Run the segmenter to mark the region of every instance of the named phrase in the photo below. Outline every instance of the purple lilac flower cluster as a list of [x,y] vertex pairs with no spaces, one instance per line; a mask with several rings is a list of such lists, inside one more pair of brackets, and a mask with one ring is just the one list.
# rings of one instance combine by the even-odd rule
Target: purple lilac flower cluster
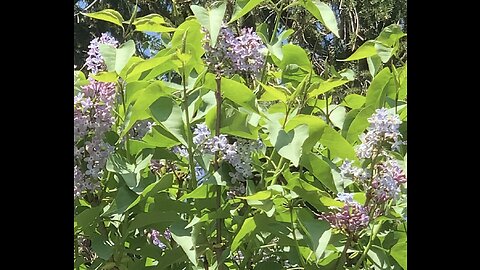
[[232,31],[226,25],[222,25],[215,48],[210,46],[210,37],[208,33],[206,33],[204,46],[207,64],[211,71],[230,74],[233,74],[239,71],[243,71],[249,73],[259,73],[265,62],[265,57],[263,52],[266,48],[258,35],[254,32],[252,28],[243,28],[241,31],[239,36],[235,36]]
[[390,144],[392,150],[398,149],[400,145],[405,143],[401,139],[402,136],[399,131],[399,127],[402,122],[398,115],[389,113],[386,108],[380,108],[367,120],[370,124],[367,130],[367,133],[361,135],[360,139],[362,143],[356,150],[359,158],[371,158],[377,155],[384,154],[380,152],[384,143]]
[[263,147],[261,140],[251,141],[239,138],[231,145],[228,141],[225,134],[211,137],[211,133],[207,126],[203,124],[197,124],[197,126],[194,130],[194,143],[198,145],[202,152],[208,154],[213,154],[217,152],[222,153],[222,158],[232,165],[235,169],[236,173],[229,173],[232,178],[232,183],[236,183],[238,181],[245,182],[247,177],[248,178],[252,177],[251,157],[251,153],[257,151]]
[[401,191],[400,186],[407,181],[405,175],[403,171],[395,160],[391,159],[387,159],[386,161],[376,165],[376,169],[377,173],[373,179],[371,184],[373,196],[372,195],[373,200],[378,203],[382,203],[390,200],[394,200],[398,199]]
[[[167,246],[159,239],[160,233],[158,230],[152,229],[150,233],[150,239],[154,245],[159,247],[160,249],[165,250]],[[163,232],[163,236],[166,240],[171,241],[172,238],[170,230],[168,228]]]
[[99,46],[101,44],[105,44],[110,45],[116,48],[119,43],[114,37],[112,37],[110,33],[107,32],[102,34],[100,38],[95,38],[90,42],[88,54],[86,61],[87,70],[89,70],[92,74],[96,74],[100,71],[106,70],[106,66],[103,58],[100,53]]
[[361,182],[363,182],[370,178],[370,173],[366,170],[365,169],[353,166],[353,162],[349,160],[346,159],[340,167],[339,166],[341,176],[345,178],[349,178],[357,180]]
[[[357,149],[357,156],[360,158],[372,158],[373,152],[380,162],[377,163],[371,173],[365,169],[353,166],[352,162],[347,160],[339,167],[341,176],[345,178],[349,178],[362,184],[374,201],[374,202],[381,203],[391,200],[395,200],[399,198],[401,184],[406,183],[406,177],[403,171],[396,161],[392,158],[388,152],[383,150],[385,146],[384,142],[390,142],[392,148],[402,143],[400,139],[401,135],[398,130],[401,121],[397,115],[387,113],[386,108],[376,109],[376,112],[369,118],[370,126],[362,143]],[[367,181],[371,178],[371,182]]]
[[342,201],[345,203],[343,207],[340,208],[336,207],[332,207],[334,212],[320,214],[320,218],[329,222],[331,226],[339,230],[348,235],[359,235],[357,234],[367,227],[370,219],[368,213],[367,208],[354,201],[352,195],[347,193],[339,193],[337,196],[337,200]]
[[[82,91],[77,94],[74,98],[74,197],[79,197],[84,190],[92,191],[99,187],[98,179],[102,177],[104,167],[108,156],[115,148],[103,140],[105,133],[110,130],[115,120],[111,112],[115,101],[115,93],[116,85],[112,83],[99,82],[89,77],[90,84],[82,87]],[[87,60],[87,68],[91,69],[92,73],[100,70],[105,67],[101,64],[103,60],[98,52],[98,44],[118,44],[107,34],[103,34],[101,38],[92,40],[90,47],[89,57]]]
[[131,138],[137,140],[141,140],[147,133],[151,132],[152,129],[155,124],[155,123],[149,120],[141,120],[143,121],[138,121],[132,128],[129,132]]
[[[235,168],[235,172],[230,172],[231,180],[233,184],[239,182],[243,183],[243,187],[241,184],[235,191],[235,194],[239,192],[242,194],[246,193],[244,184],[248,178],[252,178],[251,153],[260,150],[263,146],[261,140],[252,141],[240,138],[239,138],[232,144],[229,143],[226,135],[222,134],[213,137],[208,127],[203,123],[200,124],[197,124],[193,131],[193,141],[200,153],[205,154],[210,154],[221,153],[221,157]],[[200,165],[196,164],[195,168],[196,178],[199,180],[198,185],[203,183],[203,178],[206,174],[206,171]],[[184,157],[188,157],[187,149],[183,146],[175,146],[171,151]]]

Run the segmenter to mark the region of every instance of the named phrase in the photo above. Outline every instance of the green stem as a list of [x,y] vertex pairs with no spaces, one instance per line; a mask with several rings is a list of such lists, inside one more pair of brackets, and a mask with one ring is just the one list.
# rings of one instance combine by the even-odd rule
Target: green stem
[[337,261],[335,269],[340,270],[341,270],[346,260],[346,256],[348,249],[349,248],[352,241],[352,237],[350,236],[348,236],[348,237],[341,255],[340,259]]
[[[75,260],[78,260],[79,258],[79,251],[78,240],[78,236],[76,233],[74,237],[74,242],[75,256]],[[75,268],[78,270],[80,270],[80,265],[79,265]]]
[[190,120],[188,106],[187,86],[186,77],[185,64],[182,60],[182,74],[183,96],[183,104],[185,115],[185,131],[187,138],[187,148],[189,163],[189,167],[191,179],[190,185],[193,189],[195,182],[196,184],[195,166],[193,152],[193,138],[190,127]]
[[[325,94],[325,102],[326,106],[325,109],[325,113],[326,121],[327,125],[330,125],[329,113],[329,109],[328,102],[329,104],[328,98],[328,94]],[[327,148],[327,155],[328,159],[331,159],[331,153],[329,148]]]
[[380,228],[383,223],[383,221],[381,221],[376,228],[375,224],[372,228],[372,233],[371,233],[369,241],[360,258],[355,265],[355,266],[353,270],[358,270],[360,266],[364,260],[367,254],[373,243],[373,241],[375,238]]
[[272,183],[271,181],[271,185],[275,185],[279,174],[283,171],[284,167],[285,160],[283,156],[281,156],[281,157],[274,173]]
[[[122,86],[119,83],[119,91],[121,95],[122,101],[122,105],[125,117],[126,120],[126,116],[127,114],[126,101],[125,94]],[[131,157],[129,145],[130,145],[128,133],[125,136],[125,146],[127,158],[130,161],[132,161],[132,157]]]
[[295,232],[295,228],[293,218],[293,206],[291,203],[290,208],[290,219],[292,228],[292,232],[295,243],[295,244],[298,254],[301,264],[301,266],[305,267],[305,262],[303,257],[300,251],[300,250],[297,238]]
[[[215,94],[216,100],[216,114],[215,133],[216,137],[220,135],[221,119],[221,106],[222,102],[221,89],[221,76],[217,74],[216,81],[216,90]],[[220,270],[224,268],[221,262],[221,258],[223,246],[221,245],[222,241],[222,227],[223,219],[221,218],[216,220],[216,231],[217,229],[216,238],[216,243],[218,247],[216,251],[216,256],[218,268]],[[217,193],[216,202],[217,209],[221,208],[222,187],[217,184],[216,189]],[[219,170],[218,158],[219,160],[218,152],[215,152],[214,167],[215,171]]]
[[131,19],[130,17],[128,28],[127,26],[127,31],[124,32],[124,39],[128,38],[132,33],[133,35],[134,30],[131,29],[131,27],[135,18],[136,18],[138,6],[138,0],[135,1],[135,6],[133,11],[132,14]]
[[[283,1],[282,1],[280,9],[276,9],[276,14],[277,12],[275,20],[274,27],[272,30],[272,31],[269,43],[271,44],[273,41],[275,37],[275,31],[277,30],[283,9],[283,5],[284,5]],[[262,69],[261,77],[261,82],[264,83],[265,83],[265,74],[267,65],[267,61],[268,57],[270,54],[270,52],[268,52],[265,58],[265,62],[264,65]]]

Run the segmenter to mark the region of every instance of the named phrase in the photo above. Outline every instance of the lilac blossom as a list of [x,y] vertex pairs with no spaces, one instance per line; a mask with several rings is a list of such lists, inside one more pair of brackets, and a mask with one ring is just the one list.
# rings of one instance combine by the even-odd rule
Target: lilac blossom
[[[112,83],[98,82],[89,76],[89,84],[82,87],[80,92],[74,98],[74,198],[80,197],[83,191],[93,191],[99,187],[99,180],[103,175],[103,170],[108,156],[115,148],[105,141],[105,133],[110,130],[115,120],[112,111],[115,102],[116,84]],[[91,71],[91,74],[95,74],[105,68],[103,59],[99,53],[98,44],[109,44],[117,46],[118,42],[112,38],[109,34],[104,33],[100,38],[95,38],[91,43],[89,47],[90,49],[86,63],[87,69]]]
[[101,44],[105,44],[110,45],[116,48],[119,43],[116,39],[112,37],[110,33],[106,32],[107,33],[103,33],[99,39],[98,37],[93,39],[88,47],[89,51],[87,52],[88,56],[86,60],[87,71],[88,70],[94,75],[101,71],[106,69],[106,65],[104,60],[100,53],[99,46]]
[[176,154],[179,154],[181,156],[189,158],[187,157],[189,156],[187,148],[185,146],[181,145],[182,146],[175,146],[172,148],[172,152]]
[[356,150],[358,158],[368,159],[380,154],[382,143],[389,143],[392,150],[398,149],[399,145],[404,144],[401,140],[402,136],[399,131],[400,124],[402,123],[398,115],[389,113],[386,108],[379,108],[367,121],[371,124],[367,129],[367,133],[360,136],[361,143]]
[[167,246],[163,243],[161,241],[158,237],[159,237],[160,233],[159,231],[152,229],[151,233],[150,234],[150,238],[153,244],[163,250],[166,249]]
[[135,124],[129,132],[130,135],[132,139],[139,140],[140,140],[148,133],[150,133],[155,123],[149,120],[143,120],[135,123]]
[[259,36],[254,32],[252,28],[243,28],[238,36],[234,35],[231,29],[223,24],[219,33],[215,47],[211,47],[209,33],[204,30],[206,33],[204,46],[207,66],[208,65],[210,70],[216,73],[220,73],[233,74],[242,71],[249,73],[258,73],[262,68],[265,63],[265,57],[264,52],[267,48],[262,42]]
[[386,161],[376,165],[377,173],[373,179],[371,184],[373,196],[373,198],[376,202],[381,203],[390,200],[397,200],[401,194],[400,185],[406,182],[406,177],[402,170],[396,161],[392,159]]
[[210,137],[211,133],[207,126],[203,123],[199,124],[197,124],[193,132],[194,135],[193,140],[194,144],[199,145],[200,145],[207,141],[208,138]]
[[240,35],[231,43],[231,48],[229,56],[233,64],[233,68],[237,70],[253,73],[259,72],[262,68],[265,62],[265,57],[262,52],[266,47],[263,44],[260,38],[256,33],[252,31],[252,28],[243,28]]
[[200,166],[201,165],[196,164],[195,169],[195,174],[197,181],[197,186],[202,185],[205,179],[204,178],[206,174],[205,170]]
[[369,172],[367,170],[357,167],[353,166],[353,162],[348,160],[345,160],[341,166],[339,167],[340,171],[340,175],[345,178],[351,178],[355,180],[363,181],[367,180],[370,176]]
[[[367,227],[370,220],[368,213],[367,208],[361,205],[356,202],[347,200],[344,205],[344,206],[340,208],[336,207],[333,208],[334,212],[320,214],[320,219],[328,221],[332,227],[337,229],[348,235],[358,235],[361,231]],[[341,201],[343,199],[337,198]]]

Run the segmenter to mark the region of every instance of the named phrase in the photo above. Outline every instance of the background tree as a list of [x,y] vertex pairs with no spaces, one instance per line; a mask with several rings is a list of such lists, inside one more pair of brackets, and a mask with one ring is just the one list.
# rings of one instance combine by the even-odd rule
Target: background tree
[[[383,28],[393,23],[399,23],[403,28],[403,32],[407,33],[406,0],[333,0],[324,2],[329,3],[336,14],[340,37],[336,37],[324,27],[307,11],[299,6],[291,8],[284,12],[279,22],[279,28],[293,29],[294,33],[289,40],[308,51],[318,74],[324,74],[325,61],[337,70],[350,68],[356,72],[358,78],[352,83],[345,87],[351,87],[347,92],[359,92],[366,89],[365,81],[372,81],[368,71],[367,63],[365,59],[355,62],[340,62],[335,59],[345,59],[367,40],[375,39]],[[76,65],[80,67],[87,51],[88,43],[94,36],[99,36],[101,32],[110,31],[114,36],[121,37],[121,33],[106,22],[96,21],[81,15],[80,12],[94,12],[107,8],[111,8],[120,12],[124,18],[130,18],[136,3],[138,7],[137,17],[153,13],[160,14],[175,27],[182,23],[187,16],[193,15],[189,5],[208,6],[215,1],[205,0],[83,0],[74,0],[74,7],[74,59]],[[275,24],[275,18],[272,8],[273,3],[284,5],[292,4],[294,0],[270,1],[265,1],[242,19],[235,22],[239,28],[246,26],[255,27],[262,23],[266,24],[271,32]],[[149,56],[152,50],[162,49],[162,40],[157,36],[135,32],[135,38],[138,42],[137,47],[142,50],[145,56]],[[399,58],[391,59],[395,65],[405,62],[407,57],[406,50],[406,37],[401,40],[401,53]],[[231,15],[235,0],[229,0],[229,9],[226,16]]]

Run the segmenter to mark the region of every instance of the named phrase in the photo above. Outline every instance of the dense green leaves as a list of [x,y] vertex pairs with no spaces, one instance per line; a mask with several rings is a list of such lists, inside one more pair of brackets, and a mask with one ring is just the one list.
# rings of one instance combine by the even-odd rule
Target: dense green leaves
[[[317,52],[308,45],[310,23],[320,32],[318,46],[324,47],[323,30],[339,37],[335,3],[307,0],[285,3],[257,0],[240,0],[231,5],[221,1],[206,7],[199,5],[176,5],[173,18],[162,12],[137,18],[134,12],[126,22],[117,11],[105,10],[85,15],[119,25],[126,42],[116,48],[101,43],[99,56],[105,63],[95,75],[76,70],[74,74],[75,112],[75,239],[75,265],[81,269],[218,269],[260,269],[406,269],[406,185],[398,185],[398,196],[381,203],[374,199],[383,191],[371,183],[389,166],[384,160],[394,159],[406,175],[406,146],[395,151],[385,139],[374,149],[386,147],[389,156],[377,151],[374,158],[357,158],[359,137],[364,134],[376,109],[383,108],[400,117],[402,139],[407,139],[407,69],[399,52],[404,50],[400,41],[406,35],[396,23],[386,27],[376,39],[363,39],[364,30],[346,46],[358,47],[345,61],[365,59],[361,68],[354,68],[350,63],[336,64],[338,51],[329,52],[328,58],[319,62]],[[205,43],[218,44],[222,20],[231,18],[229,23],[239,45],[216,64],[220,69],[212,68]],[[241,28],[256,21],[256,17],[269,12],[274,15],[255,27],[267,49],[256,53],[254,48],[242,48]],[[114,82],[115,93],[107,107],[104,100],[92,107],[84,95],[94,95],[90,101],[98,103],[98,93],[87,93],[84,86],[95,82]],[[232,68],[233,53],[243,65],[255,64],[250,51],[262,58],[262,64],[253,72]],[[160,39],[156,49],[142,42],[134,31],[146,32],[152,39]],[[373,175],[366,182],[356,179],[363,170]],[[341,227],[331,219],[348,219],[351,224]],[[345,29],[351,30],[343,11],[339,15]],[[347,159],[352,161],[354,176],[349,176]],[[95,123],[82,127],[81,116]],[[285,25],[285,13],[294,22],[292,26]],[[184,22],[180,19],[184,11],[190,15]],[[278,29],[272,29],[270,22],[278,22]],[[290,12],[301,10],[301,18]],[[298,32],[297,23],[306,27]],[[348,200],[350,195],[359,206]],[[97,120],[104,116],[106,124]]]

